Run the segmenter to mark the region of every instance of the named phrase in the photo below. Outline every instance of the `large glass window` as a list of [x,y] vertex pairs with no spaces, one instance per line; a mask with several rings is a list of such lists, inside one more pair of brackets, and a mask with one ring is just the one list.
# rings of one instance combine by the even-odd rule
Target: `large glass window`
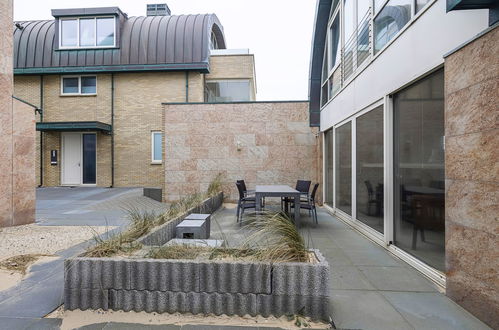
[[351,215],[352,183],[351,179],[352,173],[352,161],[351,127],[351,122],[349,122],[337,128],[336,127],[335,142],[335,162],[336,172],[335,207],[350,215]]
[[69,19],[65,18],[60,18],[60,47],[64,48],[65,47],[76,48],[80,47],[84,48],[93,47],[111,47],[115,45],[115,17],[86,17],[84,18],[73,18]]
[[115,22],[114,18],[97,18],[96,23],[97,28],[97,32],[96,45],[99,46],[114,46],[114,33],[115,25],[114,27]]
[[151,158],[152,163],[161,163],[162,161],[162,132],[157,131],[153,131],[151,134],[151,154],[152,160]]
[[353,35],[355,23],[354,14],[354,7],[356,0],[344,0],[344,39],[346,44],[352,35]]
[[333,21],[330,28],[330,43],[331,47],[330,58],[330,69],[333,69],[336,65],[340,63],[341,54],[340,47],[340,15],[336,15],[336,16]]
[[78,33],[77,28],[78,30],[78,20],[76,19],[64,19],[66,20],[61,20],[60,24],[60,28],[61,32],[60,31],[61,39],[61,46],[66,47],[76,47],[78,43],[77,37]]
[[426,4],[430,2],[430,0],[416,0],[416,13],[417,13],[426,6]]
[[390,0],[384,7],[374,20],[374,36],[375,52],[379,51],[408,23],[411,18],[412,6],[413,0]]
[[250,80],[223,80],[218,81],[206,81],[205,98],[205,102],[223,102],[246,101],[250,101]]
[[326,180],[325,184],[326,202],[328,204],[332,207],[334,204],[334,159],[333,155],[334,145],[334,138],[333,129],[329,129],[331,130],[325,132],[325,145],[326,167]]
[[394,95],[394,244],[417,257],[433,267],[443,271],[445,267],[445,228],[444,139],[444,84],[443,69],[436,72]]
[[381,233],[384,232],[383,210],[384,190],[384,185],[383,120],[383,106],[379,106],[373,110],[361,116],[356,119],[356,201],[357,219]]
[[92,95],[96,94],[97,90],[96,89],[96,76],[78,76],[74,77],[62,77],[61,82],[61,94],[75,95],[83,95],[87,94]]

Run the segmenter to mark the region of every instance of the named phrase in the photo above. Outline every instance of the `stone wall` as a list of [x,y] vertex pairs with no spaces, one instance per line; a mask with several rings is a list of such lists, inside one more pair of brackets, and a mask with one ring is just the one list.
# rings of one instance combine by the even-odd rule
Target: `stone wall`
[[35,176],[33,160],[35,149],[34,109],[12,98],[13,91],[12,44],[12,0],[0,1],[0,188],[0,227],[19,225],[34,222],[35,196]]
[[165,197],[168,202],[191,193],[205,191],[209,183],[218,173],[222,173],[224,178],[224,193],[228,200],[235,201],[238,197],[235,181],[244,178],[249,189],[254,188],[255,184],[284,184],[294,186],[299,178],[319,182],[318,159],[319,145],[316,128],[309,127],[308,118],[308,102],[252,102],[248,103],[204,104],[164,104],[165,182]]
[[499,27],[492,30],[447,57],[445,64],[446,187],[446,252],[447,274],[447,295],[474,314],[493,328],[499,328],[499,185]]

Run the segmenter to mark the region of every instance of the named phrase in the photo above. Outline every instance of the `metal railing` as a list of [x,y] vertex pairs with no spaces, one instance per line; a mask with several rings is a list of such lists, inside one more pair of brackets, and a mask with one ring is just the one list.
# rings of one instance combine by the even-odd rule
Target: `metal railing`
[[341,53],[342,59],[342,84],[344,84],[352,75],[361,64],[368,58],[371,53],[372,44],[371,43],[371,10],[369,9],[364,16],[355,29],[351,38],[347,41],[346,41]]

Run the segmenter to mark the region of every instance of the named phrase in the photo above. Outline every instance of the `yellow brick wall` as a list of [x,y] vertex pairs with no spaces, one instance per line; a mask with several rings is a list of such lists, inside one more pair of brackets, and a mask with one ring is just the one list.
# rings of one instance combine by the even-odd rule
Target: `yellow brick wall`
[[251,86],[251,100],[256,100],[256,76],[254,62],[254,56],[250,54],[251,55],[218,55],[210,57],[210,73],[205,75],[206,80],[238,79],[249,79]]

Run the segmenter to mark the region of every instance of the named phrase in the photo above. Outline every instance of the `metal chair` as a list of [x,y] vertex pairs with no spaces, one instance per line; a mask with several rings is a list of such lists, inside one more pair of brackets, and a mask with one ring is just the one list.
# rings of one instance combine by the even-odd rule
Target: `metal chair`
[[236,182],[237,190],[238,188],[239,197],[237,209],[237,221],[239,224],[242,220],[242,217],[244,213],[244,210],[252,208],[256,210],[256,206],[255,197],[246,197],[245,194],[242,183],[238,182]]
[[[309,191],[311,183],[311,181],[303,180],[297,180],[296,184],[295,189],[301,193],[301,198],[303,198],[303,201],[307,202],[309,198]],[[282,198],[281,199],[281,208],[282,210],[286,209],[285,211],[287,212],[287,207],[285,206],[289,203],[294,201],[294,199],[289,197],[284,197]]]
[[[315,221],[316,224],[318,224],[317,212],[316,210],[315,201],[315,197],[320,183],[316,183],[313,188],[312,192],[306,201],[300,201],[300,209],[307,209]],[[291,208],[294,208],[294,202],[291,202]]]

